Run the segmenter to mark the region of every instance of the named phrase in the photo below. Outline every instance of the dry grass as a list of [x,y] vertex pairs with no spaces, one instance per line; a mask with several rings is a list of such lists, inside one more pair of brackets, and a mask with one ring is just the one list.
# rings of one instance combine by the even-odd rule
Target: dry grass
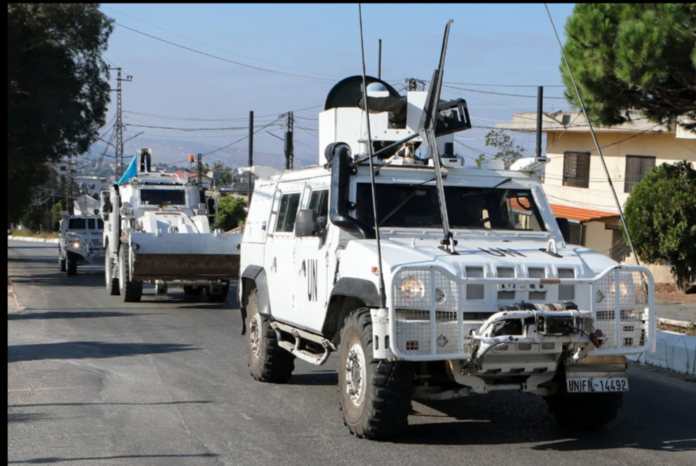
[[674,326],[665,324],[658,324],[657,327],[658,329],[683,334],[696,336],[696,325],[692,325],[689,327]]
[[45,232],[40,234],[38,233],[34,233],[29,230],[25,229],[21,230],[17,229],[14,229],[10,231],[12,236],[21,237],[27,237],[47,239],[58,239],[59,235],[57,232]]
[[696,293],[687,294],[677,289],[676,285],[669,283],[655,283],[655,298],[656,302],[674,304],[696,304]]

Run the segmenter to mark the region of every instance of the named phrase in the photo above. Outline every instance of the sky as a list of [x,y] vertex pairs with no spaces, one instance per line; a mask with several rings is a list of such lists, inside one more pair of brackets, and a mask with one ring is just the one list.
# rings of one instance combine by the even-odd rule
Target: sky
[[[318,156],[317,119],[329,91],[340,79],[362,73],[358,4],[103,4],[100,9],[116,22],[105,56],[106,62],[134,78],[123,84],[124,140],[145,130],[141,137],[194,142],[210,145],[210,150],[230,144],[247,134],[249,110],[255,113],[255,129],[272,124],[254,137],[254,150],[283,156],[283,142],[269,133],[282,137],[285,123],[277,118],[285,112],[295,111],[295,158],[316,162]],[[453,20],[445,66],[444,83],[461,89],[443,88],[442,99],[465,98],[475,128],[457,134],[456,152],[471,159],[493,150],[485,146],[485,134],[497,123],[512,121],[512,113],[536,110],[536,86],[545,86],[544,111],[571,110],[562,93],[560,50],[543,4],[364,4],[362,9],[367,75],[378,76],[378,40],[382,39],[382,78],[400,91],[406,78],[430,79],[438,63],[445,25],[449,19]],[[574,4],[553,4],[548,6],[562,40],[565,23],[573,10]],[[534,134],[510,133],[530,156],[534,151]],[[114,94],[103,132],[107,131],[115,117],[116,101]],[[247,140],[230,147],[247,149]],[[111,75],[112,88],[116,88],[116,72]],[[215,161],[215,151],[207,159]],[[208,130],[184,131],[180,128]]]

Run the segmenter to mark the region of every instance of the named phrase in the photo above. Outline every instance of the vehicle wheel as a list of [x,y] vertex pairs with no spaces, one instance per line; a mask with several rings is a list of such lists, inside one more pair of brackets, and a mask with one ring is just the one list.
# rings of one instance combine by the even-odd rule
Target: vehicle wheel
[[77,259],[73,257],[71,257],[71,253],[67,255],[67,261],[66,259],[67,265],[66,270],[68,276],[72,276],[76,275],[77,271]]
[[203,292],[204,291],[203,287],[199,286],[198,286],[187,285],[183,287],[184,294],[187,296],[200,296]]
[[248,297],[246,326],[247,330],[246,335],[248,362],[251,374],[257,381],[276,383],[285,382],[290,378],[294,369],[294,362],[295,356],[278,346],[276,333],[271,327],[269,321],[258,313],[258,295],[255,288]]
[[139,280],[130,280],[130,270],[127,251],[129,246],[123,244],[119,250],[119,276],[120,292],[123,297],[124,302],[140,302],[142,296],[143,286],[143,282]]
[[61,272],[66,272],[67,268],[66,263],[66,258],[60,256],[61,253],[59,249],[59,260],[58,258],[59,264],[59,268]]
[[340,404],[344,417],[344,422],[353,434],[361,438],[379,439],[397,435],[408,426],[408,415],[411,410],[411,400],[413,380],[413,367],[410,362],[400,361],[374,360],[373,355],[373,337],[370,311],[365,307],[353,312],[346,317],[340,336],[338,373],[339,377]]
[[577,393],[569,394],[566,390],[565,379],[563,379],[558,392],[551,396],[545,397],[549,413],[553,415],[558,425],[565,428],[598,429],[613,421],[617,416],[619,410],[623,403],[623,393]]
[[120,295],[120,291],[119,278],[114,273],[114,262],[111,253],[110,247],[107,243],[105,262],[105,281],[106,289],[110,295]]
[[[226,302],[229,290],[229,283],[226,283],[218,287],[207,286],[205,287],[206,301],[210,303],[224,303]],[[217,290],[214,289],[217,288]]]

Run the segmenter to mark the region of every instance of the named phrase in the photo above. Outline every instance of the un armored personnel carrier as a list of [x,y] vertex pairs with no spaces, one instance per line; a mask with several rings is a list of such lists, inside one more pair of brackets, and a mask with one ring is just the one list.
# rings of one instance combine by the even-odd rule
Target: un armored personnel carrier
[[226,301],[231,280],[237,279],[239,272],[239,254],[240,234],[226,234],[219,230],[211,231],[205,199],[205,187],[197,185],[185,178],[151,171],[151,149],[139,150],[123,178],[109,190],[101,193],[101,211],[105,222],[103,242],[106,249],[105,270],[106,290],[113,295],[121,295],[125,302],[141,301],[144,281],[154,283],[157,295],[166,295],[170,286],[180,286],[188,296],[204,293],[209,302],[221,303]]
[[615,419],[629,385],[626,355],[655,350],[654,283],[648,268],[622,265],[593,250],[569,243],[568,220],[555,218],[536,171],[548,161],[545,157],[524,158],[507,169],[497,160],[472,167],[453,151],[453,134],[471,127],[465,100],[442,101],[438,98],[444,64],[444,53],[428,92],[409,91],[404,97],[387,83],[372,77],[352,76],[334,85],[319,116],[319,165],[257,179],[241,248],[241,285],[239,291],[251,376],[262,382],[284,382],[292,376],[295,357],[316,365],[326,364],[330,354],[336,352],[340,402],[347,429],[359,437],[380,438],[398,434],[406,427],[412,399],[449,399],[510,389],[542,396],[560,425],[598,427]]
[[104,248],[102,244],[103,228],[103,220],[95,215],[70,215],[67,211],[62,213],[62,220],[54,227],[59,233],[58,245],[59,249],[59,267],[61,272],[67,272],[68,276],[76,275],[78,265],[95,265],[100,266],[104,264]]

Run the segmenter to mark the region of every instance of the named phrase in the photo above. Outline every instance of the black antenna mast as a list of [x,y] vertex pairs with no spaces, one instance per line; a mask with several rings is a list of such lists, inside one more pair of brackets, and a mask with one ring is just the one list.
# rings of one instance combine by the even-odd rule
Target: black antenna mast
[[365,57],[364,48],[362,20],[361,4],[359,4],[360,33],[362,58],[362,82],[363,100],[365,104],[365,115],[367,119],[367,126],[368,139],[367,143],[371,178],[371,187],[373,216],[375,224],[375,233],[378,257],[378,262],[379,281],[380,287],[379,291],[380,295],[380,308],[386,308],[384,277],[383,278],[379,223],[379,219],[377,214],[375,180],[375,174],[373,166],[373,152],[367,94]]
[[441,169],[441,164],[435,132],[438,118],[438,107],[440,99],[446,52],[448,43],[450,27],[454,20],[449,20],[446,26],[444,36],[439,65],[438,69],[434,72],[423,113],[419,133],[425,140],[431,152],[435,171],[437,189],[444,233],[444,238],[441,242],[442,248],[452,254],[457,254],[455,247],[457,243],[453,238],[452,232],[450,230]]
[[639,257],[634,247],[630,233],[626,223],[622,208],[620,203],[607,166],[600,146],[590,118],[587,111],[578,86],[571,69],[565,52],[548,7],[546,3],[544,5],[561,51],[562,56],[570,77],[583,113],[586,119],[595,145],[603,167],[619,213],[621,222],[627,239],[637,265],[640,265]]

